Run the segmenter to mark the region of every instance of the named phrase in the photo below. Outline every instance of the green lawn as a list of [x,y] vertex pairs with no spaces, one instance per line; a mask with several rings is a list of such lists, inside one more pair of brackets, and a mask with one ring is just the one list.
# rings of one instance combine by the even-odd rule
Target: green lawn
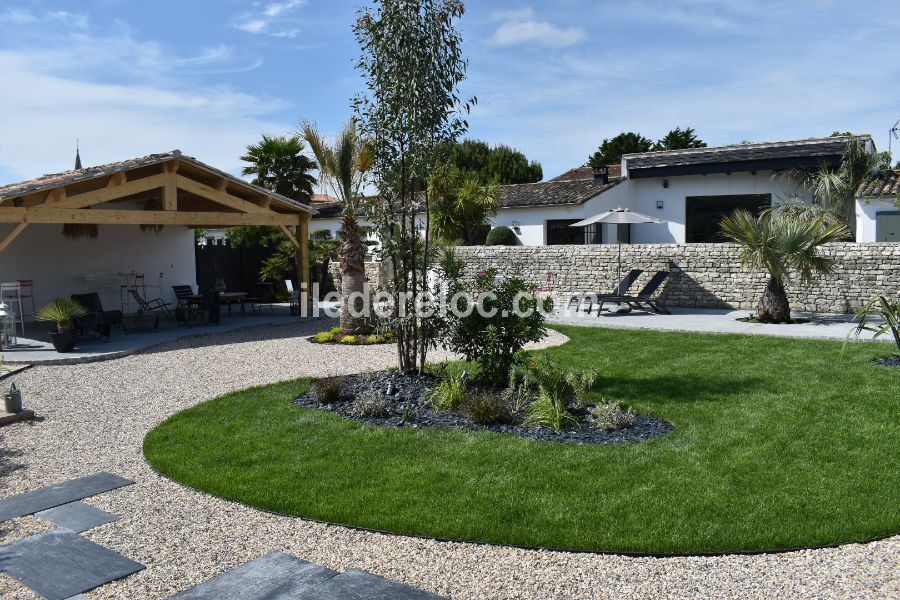
[[570,549],[667,553],[738,551],[819,546],[900,533],[900,370],[874,365],[871,358],[890,353],[887,344],[852,343],[842,359],[840,342],[803,341],[753,336],[688,334],[560,327],[572,342],[546,351],[570,366],[599,368],[604,396],[675,423],[675,432],[642,444],[582,446],[540,443],[498,434],[373,427],[293,405],[292,399],[307,388],[308,381],[287,382],[226,395],[177,414],[147,435],[144,451],[151,464],[172,478],[209,493],[269,510],[350,525],[444,538]]

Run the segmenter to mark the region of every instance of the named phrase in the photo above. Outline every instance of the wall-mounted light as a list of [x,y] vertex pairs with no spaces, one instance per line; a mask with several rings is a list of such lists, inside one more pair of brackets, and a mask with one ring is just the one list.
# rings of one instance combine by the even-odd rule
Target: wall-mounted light
[[520,221],[513,221],[512,224],[512,228],[514,232],[518,235],[521,235]]
[[669,183],[667,179],[664,179],[662,183],[663,188],[667,188],[666,189],[669,187]]
[[664,207],[664,201],[662,200],[657,200],[656,203],[656,207],[658,210],[662,210]]

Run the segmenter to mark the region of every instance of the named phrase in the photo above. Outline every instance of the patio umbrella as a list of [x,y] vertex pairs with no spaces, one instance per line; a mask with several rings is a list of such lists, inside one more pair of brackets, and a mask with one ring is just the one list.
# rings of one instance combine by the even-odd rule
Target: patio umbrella
[[[640,213],[632,211],[627,208],[618,207],[608,211],[588,218],[570,225],[572,227],[584,227],[596,223],[619,224],[666,223],[663,220]],[[618,254],[617,281],[621,281],[621,241],[617,239],[618,243]]]

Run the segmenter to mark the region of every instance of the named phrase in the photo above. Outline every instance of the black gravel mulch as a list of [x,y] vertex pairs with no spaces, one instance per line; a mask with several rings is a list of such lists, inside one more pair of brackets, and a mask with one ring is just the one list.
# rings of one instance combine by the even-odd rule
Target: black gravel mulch
[[894,367],[900,367],[900,357],[896,356],[895,357],[891,357],[875,359],[874,362],[878,364],[883,366]]
[[[340,399],[335,403],[321,404],[317,398],[315,386],[311,386],[310,391],[296,399],[296,403],[301,406],[334,412],[345,418],[377,426],[418,428],[429,427],[504,433],[540,441],[579,444],[607,444],[643,441],[666,434],[675,428],[667,421],[639,414],[632,426],[617,430],[607,430],[592,427],[587,420],[588,410],[575,408],[572,412],[578,420],[579,427],[560,431],[538,426],[526,426],[521,423],[524,415],[512,414],[509,423],[494,425],[480,425],[473,422],[468,413],[462,409],[453,411],[438,411],[433,409],[427,401],[429,391],[438,381],[436,377],[429,375],[408,375],[392,371],[384,371],[369,374],[340,377],[343,383]],[[356,396],[367,392],[385,395],[386,417],[361,417],[353,414],[353,401]]]

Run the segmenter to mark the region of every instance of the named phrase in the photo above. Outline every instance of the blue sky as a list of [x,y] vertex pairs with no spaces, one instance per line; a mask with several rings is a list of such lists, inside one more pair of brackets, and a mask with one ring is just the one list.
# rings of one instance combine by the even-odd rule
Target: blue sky
[[[674,126],[693,127],[710,144],[829,135],[834,129],[872,133],[880,150],[887,148],[887,131],[900,116],[900,4],[894,0],[861,2],[834,0],[655,0],[603,2],[583,0],[470,1],[460,23],[471,68],[462,92],[480,99],[471,119],[470,136],[517,147],[542,164],[547,178],[583,162],[604,138],[628,129],[656,139]],[[357,51],[351,28],[360,0],[80,1],[0,0],[0,184],[71,167],[77,137],[85,164],[96,164],[176,148],[226,170],[237,173],[243,148],[264,133],[280,134],[293,130],[302,119],[314,120],[324,132],[336,132],[350,113],[349,100],[362,86],[353,64]]]

